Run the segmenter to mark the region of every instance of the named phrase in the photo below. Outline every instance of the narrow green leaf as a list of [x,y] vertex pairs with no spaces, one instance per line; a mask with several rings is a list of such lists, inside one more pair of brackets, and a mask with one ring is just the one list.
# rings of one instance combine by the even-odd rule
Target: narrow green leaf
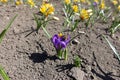
[[67,60],[68,58],[68,52],[67,47],[64,52],[64,59]]
[[37,32],[41,26],[42,25],[40,20],[39,20],[35,14],[33,14],[35,21],[37,25]]
[[77,28],[78,24],[80,21],[78,19],[76,22],[75,20],[74,26],[73,24],[72,31],[76,30],[74,29]]
[[120,56],[116,49],[115,48],[110,42],[104,35],[102,35],[108,43],[111,48],[116,56],[117,56],[117,57],[120,62]]
[[13,22],[17,16],[17,15],[12,18],[14,19],[11,19],[9,23],[6,27],[2,32],[0,35],[0,43],[1,43],[7,31],[10,27]]
[[6,32],[6,28],[5,31],[4,29],[0,35],[0,43],[1,43],[4,36]]
[[0,73],[4,80],[10,80],[10,79],[2,67],[0,65]]
[[63,51],[61,50],[57,50],[57,55],[59,59],[63,59],[62,58]]
[[42,28],[50,40],[51,36],[43,26],[42,27]]

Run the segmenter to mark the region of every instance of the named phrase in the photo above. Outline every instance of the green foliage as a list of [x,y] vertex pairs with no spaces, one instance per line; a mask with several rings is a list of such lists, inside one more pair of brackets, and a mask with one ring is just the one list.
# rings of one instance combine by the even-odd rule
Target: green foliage
[[0,43],[1,43],[6,33],[15,19],[17,16],[17,15],[12,18],[14,19],[11,19],[9,23],[3,31],[1,32],[0,37]]
[[80,67],[81,63],[81,60],[79,56],[75,56],[74,61],[75,68],[76,67]]
[[[11,19],[9,23],[6,27],[2,32],[0,35],[0,43],[1,43],[6,33],[15,19],[17,16],[17,15],[12,18],[14,19]],[[4,80],[10,80],[8,76],[5,72],[3,68],[0,66],[0,73]]]
[[37,26],[37,31],[38,31],[42,24],[41,20],[39,20],[39,18],[34,14],[33,14],[35,22],[36,22]]
[[51,36],[47,31],[46,28],[45,28],[48,22],[54,19],[49,19],[44,17],[46,16],[42,16],[33,14],[34,15],[34,19],[37,25],[37,27],[36,31],[38,32],[39,29],[42,28],[50,40]]
[[62,58],[66,60],[68,59],[68,51],[66,47],[64,50],[57,50],[58,55],[57,53],[57,55],[59,59],[63,59]]
[[0,73],[4,80],[10,80],[10,79],[2,67],[0,65]]
[[111,35],[113,35],[119,28],[120,30],[120,20],[114,19],[116,20],[112,21],[112,24],[110,28],[108,29]]
[[65,4],[64,2],[64,6],[63,11],[65,16],[64,27],[70,27],[72,32],[77,28],[78,24],[78,23],[81,21],[76,19],[75,21],[75,14],[72,8],[72,4]]
[[68,56],[68,52],[67,47],[64,52],[64,59],[67,60]]
[[119,54],[115,48],[107,38],[103,35],[102,34],[103,37],[107,42],[113,51],[114,53],[117,57],[120,62],[120,55]]
[[71,31],[74,31],[77,27],[80,21],[81,20],[76,20],[73,24],[71,28]]

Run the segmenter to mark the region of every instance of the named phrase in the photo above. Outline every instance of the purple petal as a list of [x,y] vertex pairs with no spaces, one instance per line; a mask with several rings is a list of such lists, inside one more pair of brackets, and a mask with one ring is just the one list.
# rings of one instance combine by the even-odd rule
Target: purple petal
[[66,48],[66,43],[62,41],[61,40],[60,45],[62,49]]
[[54,45],[55,48],[58,49],[62,49],[66,48],[67,45],[70,41],[70,37],[69,35],[66,39],[65,36],[63,36],[59,37],[56,33],[52,38],[51,40]]
[[65,42],[67,45],[70,41],[70,36],[69,34]]
[[61,38],[60,36],[60,41],[65,41],[65,37],[63,35]]
[[56,39],[58,39],[58,35],[56,33],[52,38],[52,42],[55,43]]
[[58,49],[60,48],[60,40],[58,39],[57,38],[54,44],[55,48]]
[[97,6],[97,3],[95,2],[93,2],[93,6]]

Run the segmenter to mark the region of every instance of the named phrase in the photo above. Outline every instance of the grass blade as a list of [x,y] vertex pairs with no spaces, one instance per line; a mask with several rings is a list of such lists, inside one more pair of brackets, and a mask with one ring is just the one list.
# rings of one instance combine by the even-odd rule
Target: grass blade
[[14,16],[12,20],[11,19],[8,25],[7,25],[5,29],[4,29],[0,35],[0,43],[1,43],[7,31],[10,27],[13,22],[17,16],[18,15]]
[[10,80],[10,79],[2,67],[0,65],[0,73],[4,80]]
[[114,53],[117,57],[120,62],[120,56],[116,49],[115,48],[105,36],[103,34],[104,39],[106,40],[113,51]]
[[44,31],[48,37],[50,39],[51,39],[51,35],[49,34],[45,28],[46,27],[41,26]]

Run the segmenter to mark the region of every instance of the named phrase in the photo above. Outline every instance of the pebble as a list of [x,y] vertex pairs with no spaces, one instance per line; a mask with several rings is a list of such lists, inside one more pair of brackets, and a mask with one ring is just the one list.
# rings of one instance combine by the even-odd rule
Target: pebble
[[75,67],[73,69],[72,67],[70,74],[68,74],[77,80],[84,80],[85,73],[79,68]]
[[92,66],[96,66],[96,62],[94,62],[93,61]]
[[15,27],[14,26],[13,31],[15,34],[19,33],[19,29]]
[[72,44],[73,44],[77,45],[81,43],[76,39],[75,38],[72,42]]

